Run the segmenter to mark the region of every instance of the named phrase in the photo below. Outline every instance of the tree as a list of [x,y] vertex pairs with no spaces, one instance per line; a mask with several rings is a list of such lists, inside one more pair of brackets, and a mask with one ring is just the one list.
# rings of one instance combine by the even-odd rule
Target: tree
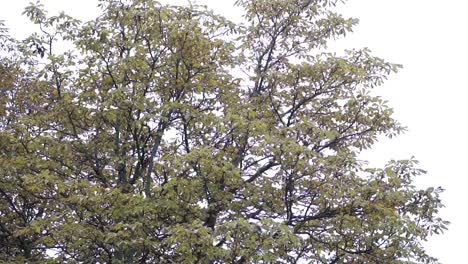
[[342,56],[322,51],[328,40],[350,33],[357,20],[342,17],[333,10],[338,0],[238,0],[236,4],[245,9],[244,24],[235,24],[201,6],[171,6],[148,0],[100,0],[102,16],[84,23],[64,14],[49,17],[40,3],[27,6],[25,13],[41,30],[22,42],[10,39],[2,29],[2,38],[9,46],[8,52],[2,52],[0,112],[0,237],[1,259],[8,262],[97,263],[309,263],[378,263],[437,262],[422,248],[421,241],[446,229],[447,222],[436,215],[442,206],[439,196],[441,188],[417,189],[412,179],[423,172],[414,159],[390,162],[383,168],[369,168],[357,157],[361,150],[370,148],[380,135],[392,137],[405,130],[392,116],[392,111],[381,98],[372,95],[371,90],[400,67],[371,55],[368,49],[346,51]]

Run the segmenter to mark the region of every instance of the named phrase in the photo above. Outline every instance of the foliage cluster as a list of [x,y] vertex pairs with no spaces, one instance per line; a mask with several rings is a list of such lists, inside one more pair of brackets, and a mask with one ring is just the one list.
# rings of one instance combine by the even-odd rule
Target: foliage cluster
[[338,0],[238,0],[236,4],[245,10],[243,24],[235,24],[201,6],[165,6],[153,0],[100,0],[101,15],[90,22],[81,22],[64,14],[49,16],[41,4],[31,4],[24,12],[40,29],[22,42],[10,38],[5,29],[1,29],[0,106],[0,260],[10,263],[303,263],[404,263],[409,260],[428,263],[437,262],[422,249],[421,241],[445,228],[447,223],[438,217],[440,188],[418,189],[412,179],[422,173],[415,160],[393,161],[383,168],[368,168],[357,157],[361,150],[371,147],[379,135],[394,136],[405,130],[392,117],[392,111],[381,98],[372,95],[371,90],[400,67],[373,56],[367,49],[347,51],[344,56],[323,52],[326,43],[351,31],[357,20],[344,17],[334,11]]

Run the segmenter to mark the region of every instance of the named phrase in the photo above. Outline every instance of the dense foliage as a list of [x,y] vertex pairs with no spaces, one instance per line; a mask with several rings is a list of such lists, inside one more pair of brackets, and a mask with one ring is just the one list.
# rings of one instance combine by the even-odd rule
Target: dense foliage
[[347,51],[344,55],[323,52],[327,41],[349,33],[357,22],[335,13],[336,0],[238,0],[236,4],[245,10],[243,24],[233,23],[201,6],[169,6],[150,0],[100,0],[102,15],[91,21],[83,23],[64,14],[49,17],[41,4],[31,4],[24,12],[38,26],[38,31],[22,42],[11,38],[1,28],[0,102],[0,260],[10,263],[375,263],[437,262],[422,249],[421,241],[445,228],[447,223],[438,217],[440,188],[417,189],[412,178],[422,173],[414,160],[392,161],[383,168],[367,168],[357,157],[360,152],[371,147],[379,135],[393,136],[405,130],[392,117],[392,111],[381,98],[372,95],[371,90],[399,67],[371,55],[367,49]]

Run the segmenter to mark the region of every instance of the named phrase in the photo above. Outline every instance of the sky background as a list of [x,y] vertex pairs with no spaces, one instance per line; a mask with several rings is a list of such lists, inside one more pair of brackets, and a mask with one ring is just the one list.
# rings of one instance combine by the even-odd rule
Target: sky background
[[[363,157],[369,160],[371,165],[382,165],[390,159],[405,159],[415,156],[420,162],[420,167],[429,172],[417,180],[419,186],[441,186],[447,190],[442,196],[446,208],[442,210],[441,215],[452,223],[444,235],[434,237],[425,245],[430,254],[447,264],[468,263],[466,255],[466,241],[468,237],[467,219],[468,185],[467,173],[468,129],[468,102],[467,65],[468,59],[468,0],[350,0],[344,5],[340,5],[339,9],[342,14],[360,19],[360,23],[350,35],[329,45],[331,51],[367,47],[372,50],[373,54],[392,62],[403,64],[404,68],[397,74],[393,74],[384,85],[376,89],[376,93],[387,99],[395,111],[395,117],[409,129],[405,134],[393,139],[382,139],[370,150],[363,153]],[[24,38],[33,27],[21,13],[30,0],[0,0],[0,20],[5,20],[13,37]],[[62,10],[82,20],[91,19],[99,13],[96,0],[42,0],[51,15]],[[197,0],[196,3],[207,4],[217,12],[233,20],[239,16],[238,9],[232,7],[235,0]],[[187,3],[187,1],[167,1],[161,2],[170,3]]]

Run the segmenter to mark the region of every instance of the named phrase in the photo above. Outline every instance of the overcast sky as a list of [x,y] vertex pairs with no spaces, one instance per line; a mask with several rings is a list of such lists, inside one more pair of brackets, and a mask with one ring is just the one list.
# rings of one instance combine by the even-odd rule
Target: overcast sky
[[[405,68],[396,75],[392,75],[386,83],[375,92],[389,100],[389,104],[394,108],[396,118],[410,129],[406,134],[390,140],[384,139],[363,155],[375,165],[381,165],[390,159],[406,159],[414,155],[421,163],[421,167],[427,170],[428,174],[417,180],[421,186],[441,186],[447,190],[442,197],[447,207],[442,211],[442,215],[452,223],[448,232],[441,236],[431,238],[426,247],[432,255],[439,258],[442,263],[455,264],[465,262],[468,231],[466,227],[468,183],[467,175],[468,127],[467,79],[468,45],[468,0],[349,0],[347,4],[339,7],[343,14],[358,18],[361,22],[355,29],[354,33],[330,46],[338,51],[347,48],[356,48],[369,47],[374,54],[391,62],[403,64]],[[12,34],[23,38],[31,28],[26,19],[20,15],[23,9],[31,0],[1,0],[0,20],[5,20]],[[46,7],[52,13],[63,10],[82,20],[92,19],[98,13],[97,0],[42,0]],[[218,12],[230,18],[235,18],[238,13],[232,6],[233,0],[198,0],[197,3],[208,4]],[[186,1],[168,1],[162,2],[183,3]]]

